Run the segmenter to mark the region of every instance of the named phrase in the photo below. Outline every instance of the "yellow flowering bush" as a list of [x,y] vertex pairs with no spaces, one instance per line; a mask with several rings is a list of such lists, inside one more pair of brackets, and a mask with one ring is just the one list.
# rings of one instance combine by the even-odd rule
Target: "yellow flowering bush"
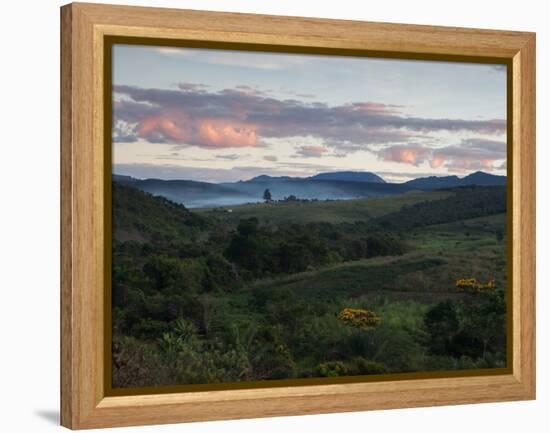
[[463,292],[479,293],[483,293],[491,291],[495,288],[494,280],[490,280],[485,284],[478,282],[474,277],[469,279],[461,279],[457,280],[455,284],[458,291]]
[[370,330],[380,325],[383,320],[374,312],[362,309],[345,308],[339,313],[338,317],[340,321],[347,325],[365,330]]

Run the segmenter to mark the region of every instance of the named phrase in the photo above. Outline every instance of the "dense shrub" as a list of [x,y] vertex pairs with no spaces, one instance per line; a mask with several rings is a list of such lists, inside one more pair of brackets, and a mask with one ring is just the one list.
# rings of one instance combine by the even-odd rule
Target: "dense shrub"
[[[499,210],[499,191],[473,188],[453,192],[451,200],[414,205],[372,221],[345,223],[314,222],[277,224],[255,218],[227,220],[204,217],[170,201],[124,187],[114,189],[118,201],[113,207],[114,231],[112,258],[113,387],[125,387],[311,377],[328,377],[503,366],[506,362],[506,302],[502,286],[506,279],[505,260],[494,251],[490,269],[482,262],[467,261],[480,289],[458,292],[454,282],[464,270],[464,254],[458,259],[415,250],[415,236],[427,228],[408,233],[410,227],[452,220],[457,205],[469,209],[463,215],[486,215]],[[458,221],[454,229],[479,245],[478,231]],[[492,226],[488,242],[500,242]],[[480,208],[475,204],[487,197],[488,203]],[[467,250],[468,260],[478,252]],[[430,237],[430,242],[438,242],[440,238]]]

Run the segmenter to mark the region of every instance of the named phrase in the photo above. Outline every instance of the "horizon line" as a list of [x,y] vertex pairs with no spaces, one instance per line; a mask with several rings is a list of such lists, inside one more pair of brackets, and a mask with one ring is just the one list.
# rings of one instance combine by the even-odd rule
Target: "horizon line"
[[[273,179],[279,179],[283,178],[303,180],[310,179],[320,174],[351,173],[372,174],[382,179],[384,183],[393,184],[403,184],[413,180],[431,178],[442,178],[455,177],[459,179],[463,179],[475,174],[480,173],[487,175],[498,177],[507,177],[507,175],[493,174],[481,170],[477,170],[463,176],[459,176],[455,174],[437,174],[424,176],[414,177],[408,180],[401,182],[392,182],[388,181],[382,176],[374,172],[370,171],[344,170],[339,170],[335,171],[321,171],[315,174],[306,176],[289,176],[287,175],[275,176],[264,174],[260,174],[247,179],[241,179],[234,181],[225,181],[217,182],[184,178],[170,178],[170,179],[158,177],[137,177],[132,175],[116,173],[112,170],[111,175],[114,176],[127,177],[138,180],[151,180],[174,181],[188,181],[201,183],[216,184],[248,182],[260,177],[265,177]],[[369,182],[372,183],[380,183],[378,182]]]

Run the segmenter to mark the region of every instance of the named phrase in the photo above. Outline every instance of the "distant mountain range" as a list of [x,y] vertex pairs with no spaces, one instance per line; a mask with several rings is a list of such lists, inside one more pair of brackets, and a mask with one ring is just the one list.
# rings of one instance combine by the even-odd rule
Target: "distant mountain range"
[[227,206],[262,201],[264,189],[269,189],[274,200],[279,200],[291,195],[303,199],[338,200],[397,194],[413,190],[429,190],[474,185],[506,185],[506,176],[497,176],[482,172],[476,172],[462,178],[456,176],[428,177],[419,178],[403,183],[388,183],[375,173],[365,172],[342,171],[323,173],[304,178],[283,176],[279,177],[263,175],[244,181],[221,183],[219,184],[186,180],[137,179],[132,177],[113,174],[113,181],[140,189],[155,195],[160,195],[189,207],[206,207]]
[[384,179],[374,173],[368,172],[342,171],[334,172],[320,173],[310,177],[300,178],[285,176],[276,177],[265,175],[255,177],[245,182],[261,182],[278,181],[301,180],[301,181],[308,180],[319,180],[338,181],[359,182],[382,183],[386,183]]
[[478,171],[462,178],[455,176],[442,176],[440,177],[434,176],[419,178],[405,182],[405,185],[408,185],[418,189],[429,190],[473,185],[486,186],[506,185],[506,176],[498,176]]

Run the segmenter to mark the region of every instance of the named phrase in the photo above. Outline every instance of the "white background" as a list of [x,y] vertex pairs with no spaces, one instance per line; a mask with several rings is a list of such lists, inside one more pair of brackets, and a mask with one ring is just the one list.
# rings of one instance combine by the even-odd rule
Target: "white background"
[[[0,288],[2,292],[0,318],[2,355],[0,359],[0,396],[1,402],[0,430],[7,432],[36,432],[58,431],[59,385],[59,6],[63,3],[57,0],[13,1],[1,3],[2,62],[0,68],[0,164],[1,206],[0,219]],[[537,31],[538,61],[537,154],[538,273],[538,401],[521,402],[294,417],[134,428],[126,431],[160,432],[239,433],[258,432],[331,432],[349,429],[366,432],[465,432],[494,431],[499,432],[548,431],[550,403],[548,330],[550,326],[548,280],[550,227],[544,223],[548,218],[549,203],[545,188],[550,182],[548,122],[550,116],[548,94],[550,43],[549,16],[543,1],[496,1],[464,0],[456,1],[390,0],[369,2],[356,0],[321,1],[291,0],[238,0],[120,1],[127,4],[286,15],[533,31]]]

